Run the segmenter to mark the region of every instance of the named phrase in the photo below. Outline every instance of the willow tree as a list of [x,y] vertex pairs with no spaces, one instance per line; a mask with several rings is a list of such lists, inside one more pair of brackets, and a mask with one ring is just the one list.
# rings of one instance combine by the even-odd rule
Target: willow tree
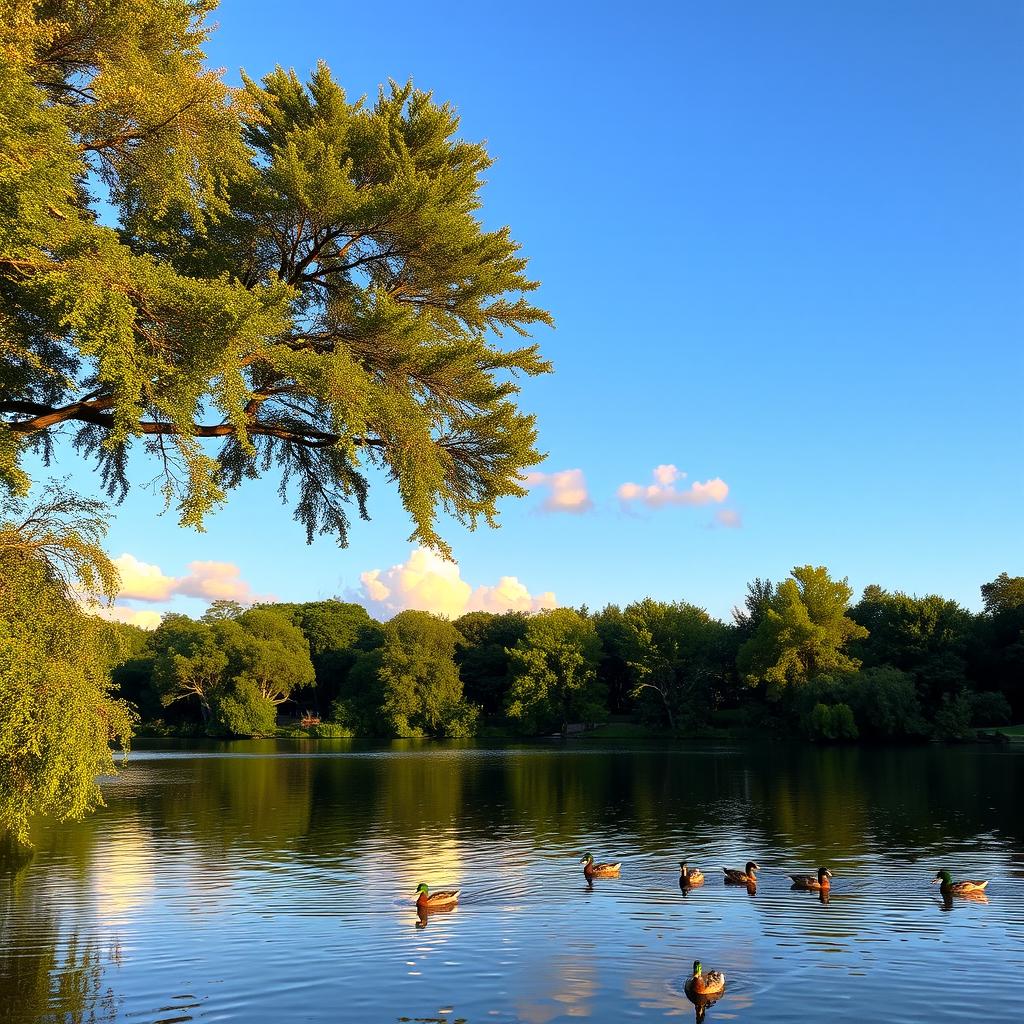
[[132,732],[132,715],[126,704],[110,697],[110,668],[120,657],[118,633],[111,625],[82,611],[78,603],[86,594],[101,600],[112,598],[119,586],[116,570],[98,544],[106,525],[100,502],[80,499],[58,487],[49,489],[32,509],[12,502],[0,506],[0,839],[7,833],[26,843],[33,815],[48,815],[60,819],[77,818],[102,801],[96,776],[114,771],[111,742],[127,742]]
[[123,497],[129,486],[129,453],[140,448],[155,461],[167,503],[176,507],[182,524],[201,528],[205,515],[244,480],[274,471],[310,538],[319,530],[346,542],[351,508],[367,518],[368,470],[377,468],[395,484],[414,525],[412,537],[445,550],[435,524],[440,509],[468,526],[494,521],[499,498],[523,494],[520,471],[538,461],[534,419],[518,409],[516,377],[549,370],[534,344],[502,347],[502,335],[524,335],[551,317],[526,297],[537,287],[508,229],[485,230],[478,217],[484,173],[492,162],[484,146],[458,138],[458,116],[428,93],[392,82],[371,103],[349,99],[322,64],[306,84],[282,69],[235,90],[203,65],[212,0],[0,0],[0,477],[14,493],[27,490],[26,451],[50,456],[61,434],[94,460],[112,497]]

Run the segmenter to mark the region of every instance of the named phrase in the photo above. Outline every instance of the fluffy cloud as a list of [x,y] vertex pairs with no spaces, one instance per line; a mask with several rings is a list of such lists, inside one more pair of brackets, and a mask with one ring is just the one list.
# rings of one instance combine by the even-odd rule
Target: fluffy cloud
[[621,485],[616,493],[624,506],[636,501],[652,508],[670,505],[696,506],[724,502],[729,492],[729,486],[719,477],[704,482],[694,481],[689,487],[681,489],[675,485],[687,476],[673,464],[661,464],[652,471],[653,483],[644,485],[628,482]]
[[548,493],[541,506],[542,510],[549,512],[563,512],[579,514],[589,511],[593,506],[582,469],[576,468],[551,473],[531,472],[526,475],[525,482],[528,487],[546,489]]
[[256,595],[249,584],[241,578],[241,569],[232,563],[212,561],[196,561],[189,563],[187,575],[177,577],[165,575],[159,566],[142,562],[128,552],[113,560],[123,579],[119,597],[150,602],[164,602],[176,595],[190,596],[210,601],[220,599],[237,601],[242,604],[251,604],[260,600],[273,600],[271,595]]
[[716,510],[714,518],[715,524],[722,527],[735,529],[742,527],[742,520],[739,512],[733,509],[724,508]]
[[122,605],[102,606],[93,604],[84,606],[87,611],[109,621],[120,622],[138,626],[144,629],[155,629],[160,623],[163,613],[152,609],[138,609]]
[[388,570],[375,569],[360,574],[362,589],[355,597],[373,613],[387,617],[407,609],[427,610],[453,619],[467,612],[476,610],[496,612],[511,610],[529,612],[555,607],[556,601],[553,591],[534,595],[514,576],[502,576],[496,585],[474,587],[462,578],[459,566],[424,548],[415,548],[405,563],[393,566]]

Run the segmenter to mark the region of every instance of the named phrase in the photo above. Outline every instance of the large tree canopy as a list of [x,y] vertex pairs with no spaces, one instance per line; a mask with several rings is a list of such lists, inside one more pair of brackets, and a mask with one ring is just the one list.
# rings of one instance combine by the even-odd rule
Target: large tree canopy
[[[203,65],[211,0],[0,0],[0,479],[16,493],[28,488],[22,457],[28,448],[49,456],[57,433],[68,429],[77,448],[95,458],[112,496],[127,492],[129,452],[140,447],[158,463],[167,502],[193,527],[240,482],[277,468],[283,495],[296,484],[296,516],[307,529],[347,537],[350,502],[366,517],[367,466],[389,473],[414,524],[413,538],[445,549],[434,525],[441,508],[466,525],[494,521],[498,498],[523,494],[519,471],[539,461],[533,417],[517,409],[515,375],[548,371],[534,344],[503,350],[495,339],[507,330],[520,335],[551,317],[524,297],[536,287],[507,228],[487,232],[478,219],[483,174],[492,162],[483,145],[460,140],[456,112],[413,86],[391,83],[372,104],[350,100],[322,64],[307,85],[283,69],[234,91]],[[118,225],[105,227],[97,213],[113,209]]]

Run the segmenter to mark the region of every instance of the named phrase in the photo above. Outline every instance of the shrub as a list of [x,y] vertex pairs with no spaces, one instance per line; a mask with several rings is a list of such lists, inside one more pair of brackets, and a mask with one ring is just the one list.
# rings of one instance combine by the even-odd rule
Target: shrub
[[986,691],[972,694],[970,698],[971,708],[971,725],[979,726],[1005,725],[1010,723],[1012,712],[1010,705],[1005,696],[1001,692]]
[[213,730],[216,734],[240,737],[261,737],[274,735],[276,727],[276,705],[260,693],[256,685],[247,679],[240,679],[231,690],[218,697],[213,705]]
[[833,741],[838,740],[857,739],[858,733],[852,709],[845,703],[830,705],[818,702],[805,721],[805,730],[812,739]]

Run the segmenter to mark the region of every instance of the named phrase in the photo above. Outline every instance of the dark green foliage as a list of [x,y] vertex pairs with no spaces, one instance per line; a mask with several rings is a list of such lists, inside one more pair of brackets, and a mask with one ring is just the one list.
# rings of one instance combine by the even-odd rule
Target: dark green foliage
[[[377,622],[360,606],[336,600],[263,606],[247,611],[219,604],[201,623],[170,615],[153,635],[121,626],[130,657],[115,670],[122,694],[134,702],[146,718],[167,718],[162,728],[188,730],[190,720],[210,732],[268,731],[266,705],[254,709],[252,693],[297,715],[312,708],[325,719],[321,725],[294,726],[298,735],[383,736],[452,736],[511,728],[525,735],[550,734],[572,723],[591,723],[630,713],[636,726],[695,735],[738,729],[752,734],[803,736],[820,740],[911,741],[970,738],[976,728],[1009,724],[1015,711],[997,681],[1008,650],[989,644],[998,623],[1012,642],[1020,608],[1013,579],[1004,576],[986,587],[987,611],[979,617],[940,597],[915,598],[870,587],[847,615],[848,587],[820,568],[803,567],[780,586],[759,579],[749,586],[746,607],[728,626],[687,602],[642,601],[592,614],[565,608],[538,614],[472,612],[451,623],[424,612],[404,612],[388,623]],[[756,686],[749,685],[754,657],[764,658]]]
[[852,740],[858,738],[858,731],[852,710],[846,703],[831,705],[817,702],[804,724],[805,731],[810,739],[834,741],[839,740]]
[[972,712],[972,704],[971,695],[964,689],[955,694],[946,694],[935,711],[933,728],[934,738],[945,741],[966,740],[973,738],[975,731],[971,728]]
[[848,702],[852,707],[862,735],[879,739],[914,738],[926,735],[927,727],[918,698],[913,676],[890,666],[862,669],[847,679],[845,690]]
[[466,700],[481,707],[482,713],[487,716],[496,716],[502,711],[504,699],[509,687],[509,650],[522,640],[526,632],[527,616],[519,611],[500,614],[485,612],[471,612],[457,619],[454,624],[466,641],[457,648],[455,657],[463,683]]
[[528,621],[525,635],[510,652],[511,682],[506,704],[506,714],[524,733],[533,734],[558,730],[565,731],[570,723],[590,723],[603,721],[606,716],[606,691],[597,676],[596,669],[600,659],[600,642],[592,620],[567,607],[539,613]]
[[719,655],[726,626],[710,617],[705,610],[686,603],[666,603],[646,599],[626,608],[623,614],[624,631],[622,650],[632,683],[632,694],[641,717],[673,730],[681,723],[691,730],[705,723],[717,704],[721,667]]
[[920,598],[900,593],[889,593],[876,586],[866,588],[861,601],[851,609],[851,617],[867,629],[867,636],[858,640],[854,649],[867,667],[890,665],[913,675],[921,702],[933,705],[945,695],[957,693],[967,685],[967,657],[974,627],[973,617],[955,602],[933,595]]
[[[463,687],[454,658],[456,648],[464,639],[451,623],[427,612],[405,610],[384,625],[382,647],[360,657],[351,675],[379,700],[375,715],[384,735],[454,737],[473,735],[478,709],[463,699]],[[344,716],[354,714],[341,706],[341,725],[349,725]]]
[[1024,720],[1024,577],[1011,577],[1004,572],[993,581],[981,587],[985,611],[978,624],[978,640],[975,659],[975,671],[982,689],[998,689],[1011,705],[1014,721]]
[[986,727],[1010,724],[1012,711],[1010,704],[1002,693],[990,691],[971,693],[971,725]]

